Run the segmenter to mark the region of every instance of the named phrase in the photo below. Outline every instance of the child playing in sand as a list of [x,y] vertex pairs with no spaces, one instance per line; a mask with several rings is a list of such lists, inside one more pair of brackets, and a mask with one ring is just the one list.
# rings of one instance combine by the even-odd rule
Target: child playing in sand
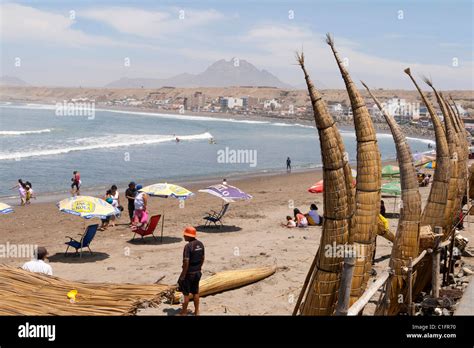
[[36,199],[35,195],[34,197],[34,192],[31,186],[31,183],[27,182],[27,184],[25,186],[26,195],[25,204],[30,204],[31,202],[31,198],[35,198]]
[[286,224],[282,223],[282,226],[285,227],[290,228],[294,228],[296,227],[296,223],[291,216],[287,216],[286,218],[287,222]]

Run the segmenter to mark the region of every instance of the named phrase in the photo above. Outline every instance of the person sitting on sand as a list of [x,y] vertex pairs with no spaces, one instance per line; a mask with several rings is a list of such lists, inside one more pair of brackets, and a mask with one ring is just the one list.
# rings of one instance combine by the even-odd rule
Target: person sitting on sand
[[135,210],[134,203],[135,197],[137,193],[135,181],[134,183],[133,181],[129,183],[128,188],[125,192],[125,197],[127,198],[128,204],[128,209],[130,221],[130,226],[131,226],[133,222],[134,208]]
[[315,205],[317,204],[311,204],[309,212],[305,215],[308,221],[308,224],[311,226],[318,226],[322,225],[322,221],[323,221],[322,217],[318,214],[318,207]]
[[430,182],[431,177],[430,173],[429,175],[426,175],[423,181],[424,181],[424,186],[428,186]]
[[148,199],[148,195],[144,192],[140,192],[141,188],[142,190],[142,185],[136,185],[137,193],[134,200],[134,212],[133,225],[136,226],[140,226],[146,223],[148,219],[147,207]]
[[287,223],[286,224],[284,223],[280,224],[284,227],[290,228],[294,228],[296,227],[296,223],[291,216],[286,216]]
[[385,218],[387,218],[386,212],[386,208],[385,205],[384,200],[381,200],[380,205],[380,215],[381,215]]
[[26,204],[26,184],[21,180],[23,179],[19,179],[17,184],[11,188],[9,189],[12,190],[17,188],[19,193],[20,199],[20,205],[23,206]]
[[182,271],[178,280],[179,290],[183,293],[184,299],[182,309],[179,315],[188,315],[187,308],[190,300],[190,296],[192,293],[195,310],[194,315],[199,315],[199,282],[200,282],[202,266],[205,260],[205,251],[203,243],[196,239],[196,229],[191,226],[187,226],[183,232],[184,240],[188,242],[185,246],[183,252],[183,256]]
[[301,213],[299,209],[295,208],[294,211],[294,216],[296,223],[297,227],[302,227],[300,228],[308,227],[308,221],[306,217]]
[[48,254],[48,253],[45,247],[38,247],[35,253],[35,257],[30,261],[26,262],[22,267],[22,269],[28,271],[36,273],[40,273],[52,276],[53,275],[52,268],[49,264],[45,263],[45,260]]
[[[424,187],[426,186],[426,174],[423,173],[419,179],[419,186]],[[421,179],[421,182],[420,180]]]

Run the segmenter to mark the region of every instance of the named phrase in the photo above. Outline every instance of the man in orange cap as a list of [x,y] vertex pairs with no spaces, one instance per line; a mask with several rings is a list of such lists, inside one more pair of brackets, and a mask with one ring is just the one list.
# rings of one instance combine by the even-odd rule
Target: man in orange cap
[[195,308],[195,315],[199,315],[199,283],[201,276],[201,270],[205,257],[205,252],[203,243],[196,239],[196,229],[191,226],[187,226],[183,232],[184,240],[188,242],[185,246],[183,252],[183,260],[182,271],[178,281],[179,289],[183,294],[184,298],[183,305],[180,315],[187,315],[187,310],[188,304],[192,294]]

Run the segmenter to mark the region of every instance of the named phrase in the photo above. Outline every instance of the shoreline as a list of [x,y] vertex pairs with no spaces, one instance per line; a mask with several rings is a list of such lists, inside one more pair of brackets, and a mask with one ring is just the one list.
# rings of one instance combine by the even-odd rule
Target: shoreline
[[[293,168],[291,173],[287,173],[285,169],[277,170],[268,170],[260,172],[254,172],[236,173],[225,176],[229,184],[234,186],[234,182],[239,183],[245,183],[254,180],[262,180],[274,178],[279,178],[295,176],[303,176],[313,172],[315,176],[314,183],[322,179],[322,167],[316,167],[314,168]],[[212,175],[210,176],[185,178],[181,180],[177,179],[171,182],[189,189],[195,193],[199,189],[222,182],[224,176]],[[61,191],[44,192],[40,192],[38,198],[33,200],[31,204],[37,204],[57,202],[65,198],[70,197],[70,190],[59,190]],[[99,186],[81,189],[81,194],[91,196],[101,197],[111,184],[116,184],[119,188],[119,193],[123,194],[129,182],[115,182],[117,183],[103,184]],[[5,203],[12,205],[12,207],[21,207],[18,203],[19,196],[15,193],[11,195],[0,196],[0,200]],[[396,165],[397,161],[395,158],[382,161],[382,165]],[[145,186],[157,183],[160,181],[146,181],[138,183]]]

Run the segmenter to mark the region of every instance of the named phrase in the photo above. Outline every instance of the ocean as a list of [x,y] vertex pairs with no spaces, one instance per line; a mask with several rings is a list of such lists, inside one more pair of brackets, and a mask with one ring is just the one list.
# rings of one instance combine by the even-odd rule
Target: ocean
[[[36,193],[64,192],[69,190],[73,170],[80,170],[83,188],[90,189],[117,184],[122,192],[129,181],[147,184],[158,182],[178,183],[195,179],[210,177],[223,177],[246,173],[261,173],[286,170],[286,157],[291,157],[293,169],[321,168],[320,146],[315,127],[301,124],[291,124],[269,121],[249,121],[197,116],[96,109],[94,116],[57,116],[55,105],[0,103],[0,196],[16,196],[16,191],[8,190],[21,178],[31,182]],[[377,137],[383,160],[396,159],[396,154],[391,134],[380,133]],[[356,146],[355,135],[352,130],[341,130],[350,161],[354,162],[356,158]],[[424,139],[408,138],[413,153],[428,151],[427,144],[432,141]],[[210,137],[214,139],[215,143],[209,142]]]

